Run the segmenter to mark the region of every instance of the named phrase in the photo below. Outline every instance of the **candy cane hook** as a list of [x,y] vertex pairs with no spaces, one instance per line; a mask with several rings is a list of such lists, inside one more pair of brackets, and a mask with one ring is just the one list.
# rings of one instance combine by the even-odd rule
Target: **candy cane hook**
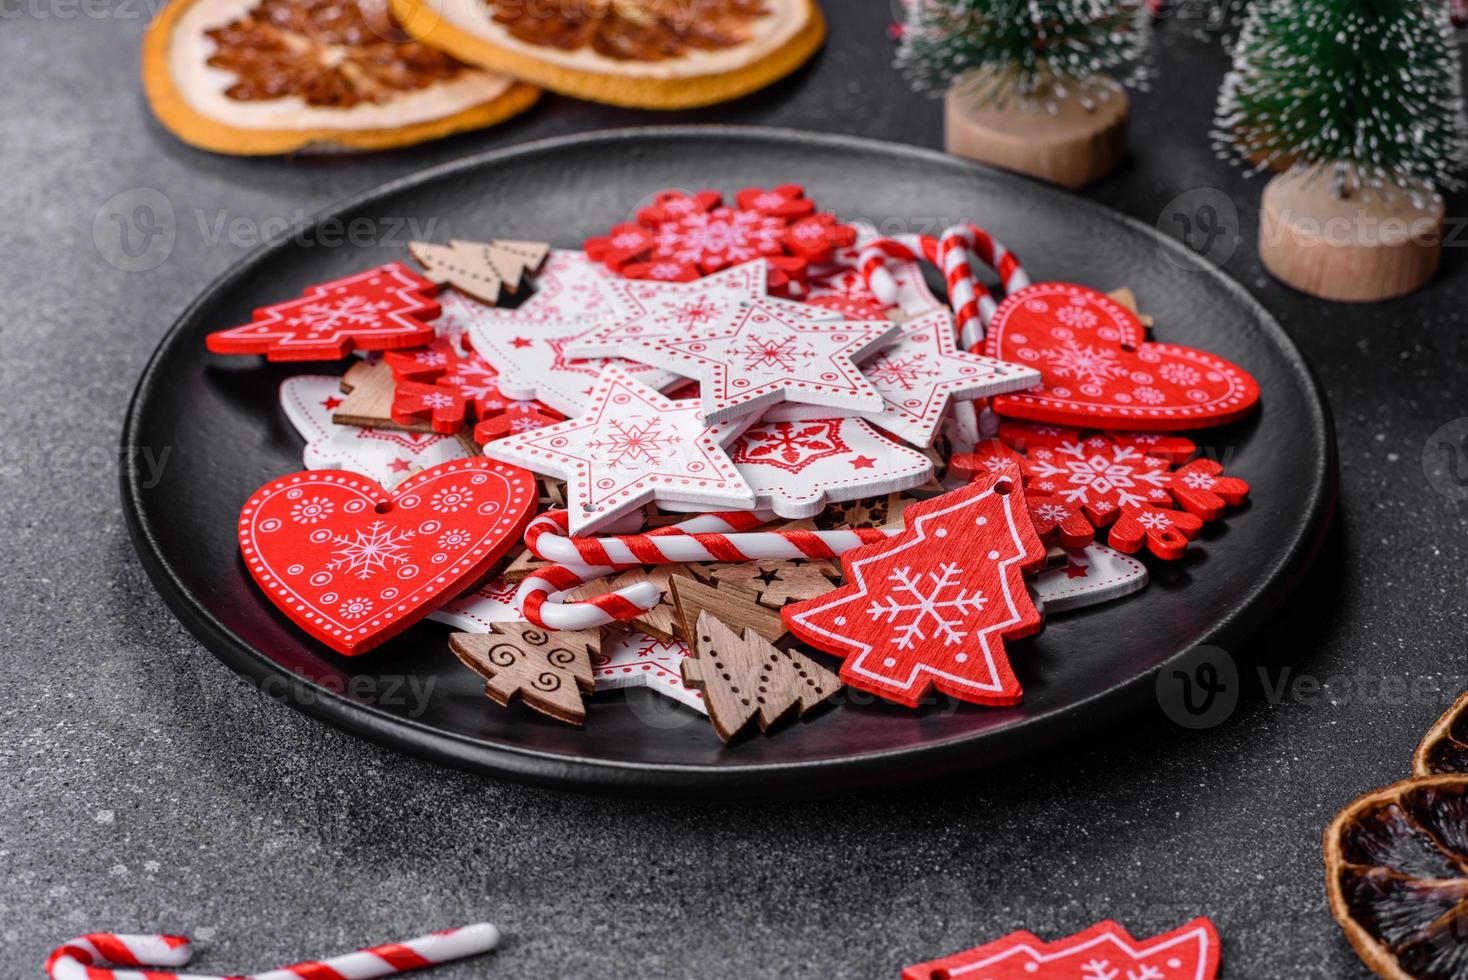
[[[401,942],[370,947],[323,961],[310,961],[242,977],[226,978],[179,973],[152,968],[186,966],[193,953],[187,937],[160,934],[138,935],[95,933],[78,937],[55,949],[44,966],[52,980],[299,980],[310,977],[364,980],[415,970],[487,952],[496,946],[501,936],[493,924],[481,923],[434,933]],[[116,966],[145,968],[141,970],[110,968]]]
[[853,548],[883,540],[901,529],[859,529],[836,531],[777,530],[750,533],[752,529],[774,518],[770,512],[735,512],[705,515],[646,533],[595,538],[565,537],[569,519],[563,510],[539,515],[526,530],[526,545],[538,558],[559,563],[524,579],[515,598],[524,619],[550,630],[583,630],[632,620],[661,602],[661,591],[646,581],[579,601],[561,602],[551,598],[622,568],[686,562],[732,562],[763,559],[834,558]]

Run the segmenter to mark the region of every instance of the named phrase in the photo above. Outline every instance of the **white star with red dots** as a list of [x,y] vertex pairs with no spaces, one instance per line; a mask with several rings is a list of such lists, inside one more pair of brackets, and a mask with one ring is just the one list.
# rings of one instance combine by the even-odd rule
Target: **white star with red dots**
[[696,401],[672,401],[645,385],[623,368],[607,367],[597,381],[579,417],[484,445],[485,456],[565,479],[570,532],[574,535],[586,534],[651,501],[676,501],[709,509],[752,509],[756,497],[723,448],[747,428],[747,421],[710,425],[703,423]]
[[535,293],[516,310],[480,306],[467,330],[473,347],[500,373],[499,388],[509,399],[538,400],[569,417],[580,412],[603,366],[616,363],[632,371],[641,381],[660,389],[674,379],[668,372],[623,362],[575,356],[568,347],[591,328],[627,314],[611,287],[622,279],[578,252],[553,249],[540,273],[534,278]]
[[786,301],[766,298],[742,304],[736,316],[713,328],[626,344],[622,349],[627,358],[697,379],[700,384],[700,403],[705,421],[721,421],[756,413],[782,401],[880,413],[883,398],[856,366],[901,332],[898,325],[885,322],[813,321]]
[[952,400],[966,400],[1030,388],[1039,383],[1042,376],[1032,368],[958,350],[952,314],[946,310],[935,310],[903,324],[899,341],[881,351],[863,366],[863,373],[885,400],[882,411],[861,415],[873,424],[916,446],[931,446]]

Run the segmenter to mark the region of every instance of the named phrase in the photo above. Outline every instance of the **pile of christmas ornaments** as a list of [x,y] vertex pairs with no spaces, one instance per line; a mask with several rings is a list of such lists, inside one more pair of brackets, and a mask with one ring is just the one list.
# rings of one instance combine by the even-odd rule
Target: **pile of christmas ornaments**
[[[269,482],[245,502],[238,527],[243,559],[262,590],[295,623],[340,654],[359,655],[427,617],[457,626],[450,648],[487,681],[488,696],[579,725],[592,691],[645,685],[709,716],[721,738],[813,709],[845,684],[912,707],[937,691],[977,705],[1013,705],[1022,698],[1004,643],[1040,631],[1046,616],[1120,598],[1146,586],[1148,560],[1179,561],[1205,525],[1245,499],[1249,490],[1180,433],[1232,422],[1256,408],[1260,391],[1245,371],[1206,352],[1151,340],[1132,296],[1063,283],[1031,283],[1015,256],[975,225],[935,237],[882,238],[820,211],[799,186],[741,189],[728,204],[718,192],[662,192],[632,220],[572,251],[524,241],[414,243],[411,265],[397,261],[312,287],[208,338],[211,352],[301,361],[343,360],[345,371],[289,378],[280,389],[282,409],[306,439],[305,470]],[[942,272],[951,308],[927,288],[924,264]],[[983,266],[998,274],[1002,301],[981,284]]]

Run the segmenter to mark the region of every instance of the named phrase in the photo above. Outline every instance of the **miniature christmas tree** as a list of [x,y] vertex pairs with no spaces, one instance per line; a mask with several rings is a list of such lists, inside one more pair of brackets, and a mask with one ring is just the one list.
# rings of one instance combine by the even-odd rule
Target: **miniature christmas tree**
[[1216,135],[1222,150],[1260,168],[1328,168],[1334,195],[1346,196],[1359,186],[1380,187],[1385,181],[1416,188],[1414,180],[1441,188],[1457,187],[1455,175],[1468,149],[1460,90],[1459,60],[1452,40],[1449,6],[1438,0],[1257,0],[1250,6],[1235,49],[1234,69],[1225,79],[1218,106]]
[[1276,277],[1303,291],[1332,300],[1374,301],[1411,292],[1429,279],[1439,264],[1444,206],[1438,190],[1453,187],[1468,148],[1468,129],[1463,120],[1458,58],[1451,39],[1450,7],[1441,0],[1254,0],[1236,45],[1234,70],[1225,79],[1217,111],[1215,140],[1222,155],[1238,157],[1257,168],[1281,171],[1266,188],[1261,202],[1260,256]]
[[939,92],[965,73],[981,82],[981,97],[1002,101],[1014,96],[1043,100],[1067,96],[1069,82],[1087,80],[1104,73],[1132,81],[1141,81],[1140,57],[1147,39],[1147,25],[1142,4],[1109,0],[909,0],[897,62],[917,88]]
[[905,0],[907,13],[896,63],[918,89],[939,92],[947,86],[946,147],[955,153],[1074,188],[1112,172],[1125,157],[1128,101],[1121,81],[1140,83],[1144,76],[1140,61],[1149,31],[1144,5],[1134,0]]

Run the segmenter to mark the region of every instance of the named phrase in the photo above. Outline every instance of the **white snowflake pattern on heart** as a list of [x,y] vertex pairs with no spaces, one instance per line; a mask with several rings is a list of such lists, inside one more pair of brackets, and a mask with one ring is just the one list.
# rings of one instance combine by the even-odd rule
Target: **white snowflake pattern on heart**
[[473,492],[466,489],[442,488],[434,492],[430,500],[430,506],[434,511],[444,514],[452,514],[458,512],[472,505],[473,499]]
[[321,497],[304,498],[291,507],[291,518],[296,523],[306,525],[315,524],[330,517],[334,508],[330,501]]

